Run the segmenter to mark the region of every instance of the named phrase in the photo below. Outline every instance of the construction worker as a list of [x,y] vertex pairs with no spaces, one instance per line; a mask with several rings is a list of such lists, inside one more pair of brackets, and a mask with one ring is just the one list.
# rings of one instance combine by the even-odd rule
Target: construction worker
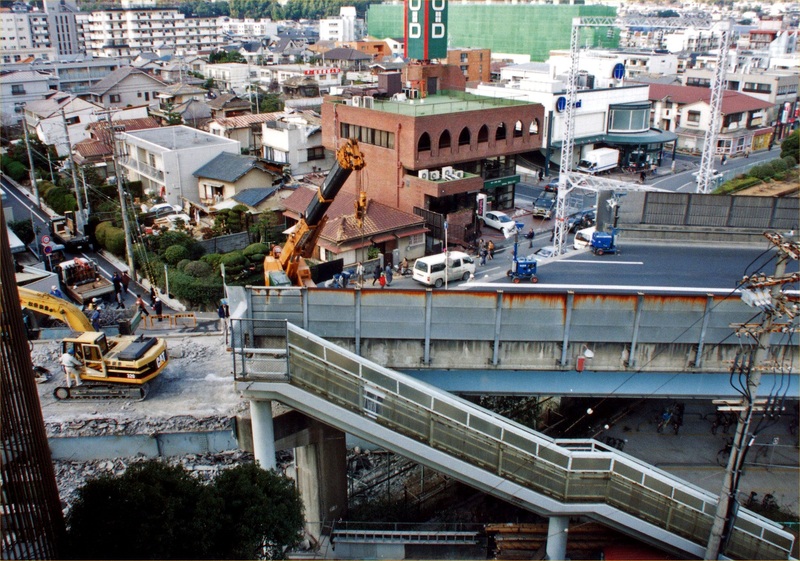
[[74,378],[76,386],[81,386],[82,382],[79,369],[83,364],[74,356],[75,352],[73,349],[69,349],[63,353],[60,361],[65,370],[66,380],[66,386],[69,388],[72,384],[72,379]]

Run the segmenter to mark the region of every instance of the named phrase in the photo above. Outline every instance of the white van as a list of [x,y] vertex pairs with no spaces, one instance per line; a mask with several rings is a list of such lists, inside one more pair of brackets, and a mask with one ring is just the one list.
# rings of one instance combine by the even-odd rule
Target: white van
[[474,275],[476,267],[473,258],[465,253],[456,251],[449,251],[446,257],[444,253],[417,259],[412,270],[413,279],[425,285],[439,287],[443,286],[445,282],[445,274],[447,274],[447,282],[452,282],[458,280],[467,280]]
[[576,250],[585,248],[590,246],[593,233],[596,231],[596,227],[592,226],[578,231],[574,237],[573,246]]

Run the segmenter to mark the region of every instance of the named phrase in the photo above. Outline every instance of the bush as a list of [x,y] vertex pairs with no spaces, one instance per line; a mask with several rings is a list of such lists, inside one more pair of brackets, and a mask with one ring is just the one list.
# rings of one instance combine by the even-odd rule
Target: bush
[[781,142],[781,159],[787,156],[791,156],[800,161],[800,130],[796,130]]
[[41,198],[46,198],[47,193],[52,189],[56,186],[51,182],[46,180],[38,182],[38,186],[40,195]]
[[174,266],[182,260],[190,258],[190,253],[188,249],[182,245],[173,245],[168,247],[164,253],[164,258],[166,262],[170,265]]
[[782,158],[782,159],[787,165],[789,169],[793,168],[798,165],[798,161],[794,156],[788,155]]
[[126,244],[125,233],[123,229],[113,227],[108,230],[106,237],[106,243],[105,248],[118,257],[124,257],[126,252]]
[[186,248],[188,252],[187,258],[194,260],[198,259],[204,254],[204,249],[191,236],[184,232],[171,230],[167,230],[160,235],[151,239],[155,250],[160,257],[165,257],[166,250],[172,246],[176,245],[180,245]]
[[782,159],[777,159],[770,162],[770,164],[774,171],[774,175],[785,173],[789,168],[788,164]]
[[254,243],[249,245],[242,251],[243,255],[247,257],[252,259],[251,256],[255,254],[259,254],[263,255],[269,252],[269,246],[263,243]]
[[720,188],[714,191],[715,194],[729,194],[761,183],[763,181],[755,177],[740,176],[721,185]]
[[36,237],[32,226],[30,220],[20,220],[8,222],[8,226],[19,238],[25,245],[32,243]]
[[212,273],[212,269],[210,265],[202,261],[192,261],[185,266],[184,272],[189,275],[198,278],[208,277]]
[[190,259],[184,259],[179,262],[178,263],[176,268],[180,271],[184,271],[186,266],[187,265],[192,262]]
[[223,254],[215,253],[213,254],[203,255],[200,260],[207,263],[215,270],[219,270],[219,266],[223,256]]
[[772,176],[773,172],[772,166],[768,164],[762,164],[752,167],[748,173],[748,175],[751,177],[757,178],[762,180],[766,180]]
[[242,251],[234,251],[222,255],[221,263],[223,263],[227,268],[230,266],[243,266],[248,264],[248,259],[244,256]]
[[28,171],[26,167],[22,163],[17,161],[12,160],[3,165],[4,170],[7,175],[11,177],[14,181],[18,182],[22,182],[28,175]]
[[73,211],[77,209],[77,201],[72,193],[67,188],[55,186],[48,190],[45,195],[41,195],[49,207],[59,214],[63,214],[68,211]]
[[96,226],[94,235],[96,240],[101,247],[106,247],[106,239],[109,229],[114,227],[110,222],[101,222]]
[[196,278],[184,272],[174,270],[170,270],[170,290],[176,297],[194,307],[204,307],[215,308],[218,301],[225,296],[221,277],[215,275],[202,278]]

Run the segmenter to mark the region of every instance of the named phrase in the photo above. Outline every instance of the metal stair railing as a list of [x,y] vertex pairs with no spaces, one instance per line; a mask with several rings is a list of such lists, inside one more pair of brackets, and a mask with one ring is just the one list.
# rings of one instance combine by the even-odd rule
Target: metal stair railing
[[[717,503],[717,496],[623,453],[614,451],[594,440],[555,440],[412,378],[377,365],[287,322],[288,375],[284,379],[290,384],[362,417],[365,423],[373,422],[564,505],[563,512],[582,513],[600,520],[612,521],[622,513],[646,523],[635,529],[646,534],[648,524],[696,544],[701,552],[708,539]],[[795,538],[776,523],[744,509],[740,509],[724,552],[727,557],[745,559],[788,559]],[[244,377],[234,369],[238,380],[253,380],[251,375]],[[258,330],[251,327],[251,337],[257,340]],[[541,506],[531,503],[530,507],[541,512]]]

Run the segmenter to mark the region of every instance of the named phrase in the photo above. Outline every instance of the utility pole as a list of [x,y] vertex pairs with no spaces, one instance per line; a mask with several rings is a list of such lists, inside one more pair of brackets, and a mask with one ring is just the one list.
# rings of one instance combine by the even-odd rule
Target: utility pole
[[761,379],[761,368],[769,361],[770,337],[775,330],[795,329],[789,324],[776,324],[775,319],[784,316],[792,320],[797,315],[797,308],[779,288],[784,284],[798,281],[798,274],[785,275],[786,264],[789,259],[797,260],[800,256],[800,243],[785,239],[781,234],[765,233],[766,237],[775,245],[779,253],[774,275],[770,278],[760,273],[742,280],[749,286],[742,290],[742,299],[749,305],[761,308],[765,313],[761,324],[736,325],[738,332],[747,336],[757,336],[757,345],[752,362],[748,365],[743,365],[747,378],[747,398],[735,409],[739,411],[737,426],[719,500],[704,559],[711,560],[718,559],[734,527],[738,486],[747,450],[755,436],[748,433],[754,412],[763,408],[755,403]]
[[29,179],[35,195],[37,207],[41,207],[40,192],[39,194],[38,184],[35,175],[35,170],[28,136],[27,123],[23,117],[22,124],[29,166]]
[[62,107],[61,112],[62,120],[64,127],[68,148],[68,152],[73,185],[78,206],[78,214],[79,218],[76,222],[76,228],[80,234],[84,234],[84,222],[86,218],[83,207],[82,199],[78,184],[75,162],[73,156],[68,126],[65,115],[64,109]]
[[109,117],[109,121],[106,121],[106,138],[112,143],[114,171],[115,170],[116,181],[125,235],[127,263],[129,268],[129,273],[132,278],[135,278],[135,272],[133,246],[125,194],[123,187],[123,178],[118,165],[118,148],[115,134]]

